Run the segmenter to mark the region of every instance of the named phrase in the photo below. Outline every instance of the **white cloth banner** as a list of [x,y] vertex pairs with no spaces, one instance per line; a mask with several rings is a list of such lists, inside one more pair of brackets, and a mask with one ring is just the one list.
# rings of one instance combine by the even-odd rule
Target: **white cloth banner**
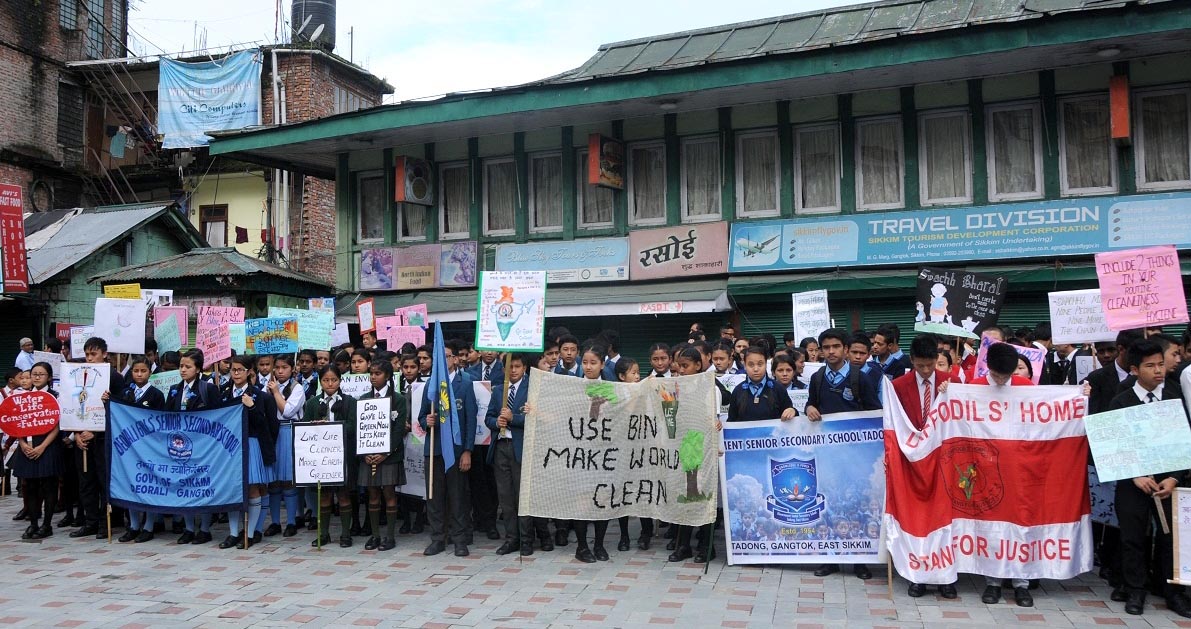
[[670,378],[652,378],[632,384],[563,376],[532,369],[528,403],[532,410],[526,420],[519,508],[520,515],[585,520],[606,520],[622,516],[654,518],[680,525],[701,525],[714,521],[718,488],[718,435],[713,426],[720,402],[712,373]]

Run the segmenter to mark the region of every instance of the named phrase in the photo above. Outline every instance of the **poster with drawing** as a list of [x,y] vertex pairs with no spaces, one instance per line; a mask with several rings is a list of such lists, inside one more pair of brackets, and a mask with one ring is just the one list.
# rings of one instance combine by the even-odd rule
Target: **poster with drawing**
[[476,326],[476,349],[494,351],[542,351],[545,328],[546,271],[492,271],[481,273]]
[[93,336],[103,338],[106,342],[110,353],[144,354],[146,333],[146,303],[140,299],[126,299],[96,298]]
[[927,267],[920,267],[918,274],[916,301],[915,331],[932,333],[948,336],[978,339],[983,331],[996,323],[1007,291],[1007,281],[1001,277],[955,270]]

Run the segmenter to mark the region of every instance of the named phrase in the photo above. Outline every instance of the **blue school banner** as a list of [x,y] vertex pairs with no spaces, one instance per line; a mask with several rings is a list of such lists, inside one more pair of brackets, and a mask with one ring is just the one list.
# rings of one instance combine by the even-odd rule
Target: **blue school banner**
[[825,415],[821,422],[811,422],[802,417],[786,422],[778,420],[725,423],[723,430],[724,455],[721,466],[721,484],[727,523],[725,530],[729,564],[830,563],[883,563],[881,532],[885,486],[882,411]]
[[111,403],[108,447],[110,478],[110,502],[118,506],[146,511],[183,514],[242,509],[246,501],[245,482],[247,475],[246,451],[247,435],[240,404],[211,410],[170,412],[150,410],[113,402]]
[[876,265],[933,265],[941,262],[1085,255],[1112,250],[1171,244],[1180,249],[1191,248],[1191,222],[1184,219],[1191,211],[1191,194],[1179,192],[1156,194],[1027,202],[975,207],[864,213],[828,217],[738,222],[732,224],[729,264],[729,273],[745,273],[825,267]]
[[163,149],[208,146],[209,138],[204,132],[242,128],[261,124],[261,52],[254,50],[233,54],[217,61],[185,63],[162,57],[160,61],[158,96],[158,132],[164,136]]

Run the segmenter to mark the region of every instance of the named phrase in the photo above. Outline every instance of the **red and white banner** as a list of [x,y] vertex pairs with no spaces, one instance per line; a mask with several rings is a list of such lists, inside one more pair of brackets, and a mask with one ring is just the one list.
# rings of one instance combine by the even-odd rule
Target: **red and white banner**
[[890,386],[884,388],[884,428],[887,480],[885,523],[887,546],[898,573],[915,583],[945,584],[954,582],[959,572],[1002,578],[1071,578],[1092,569],[1090,505],[1086,468],[1088,450],[1084,422],[1088,402],[1076,386],[1031,386],[1007,387],[952,384],[935,402],[921,431],[915,429]]
[[22,190],[19,185],[0,184],[0,244],[3,254],[3,293],[28,293],[29,283],[23,216],[23,201]]

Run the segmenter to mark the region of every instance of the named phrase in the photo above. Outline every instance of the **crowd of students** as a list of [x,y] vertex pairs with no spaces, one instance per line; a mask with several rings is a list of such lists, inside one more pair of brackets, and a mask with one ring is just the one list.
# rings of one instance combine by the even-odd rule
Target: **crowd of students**
[[[333,521],[337,521],[338,545],[346,549],[365,536],[365,550],[393,550],[399,535],[431,534],[426,556],[444,552],[450,544],[456,556],[466,556],[477,533],[502,542],[496,554],[549,552],[575,541],[575,560],[586,563],[609,560],[607,534],[611,521],[572,521],[518,516],[524,424],[535,419],[527,402],[530,368],[583,378],[624,382],[711,372],[718,376],[746,375],[732,390],[719,385],[724,421],[772,419],[818,421],[830,413],[881,409],[882,388],[889,385],[916,426],[948,383],[1014,386],[1082,383],[1092,413],[1165,399],[1182,399],[1182,388],[1191,386],[1191,331],[1176,340],[1157,329],[1120,332],[1115,342],[1083,346],[1052,344],[1048,323],[1028,329],[991,328],[984,333],[997,342],[987,349],[987,375],[976,377],[976,352],[970,341],[919,333],[903,352],[898,327],[888,323],[871,332],[828,329],[815,338],[740,337],[731,324],[710,335],[696,324],[677,343],[650,346],[647,366],[620,354],[619,334],[610,329],[582,342],[563,327],[549,330],[541,354],[512,354],[504,362],[495,352],[478,352],[461,338],[444,343],[451,398],[457,401],[459,433],[446,432],[433,404],[422,404],[418,417],[410,417],[412,387],[431,378],[433,346],[383,349],[370,332],[358,344],[288,355],[234,356],[203,373],[204,357],[198,350],[158,353],[150,340],[144,356],[109,357],[104,339],[90,338],[83,349],[87,363],[110,363],[110,391],[104,398],[155,410],[192,410],[240,404],[249,433],[246,512],[159,514],[112,509],[111,526],[124,529],[120,543],[146,543],[165,532],[168,517],[177,544],[212,543],[212,525],[226,521],[229,531],[219,548],[250,547],[271,536],[294,537],[301,529],[318,530],[311,545],[330,544]],[[19,480],[24,505],[14,519],[30,522],[22,537],[39,540],[54,535],[53,516],[63,512],[57,527],[77,527],[69,537],[107,538],[107,471],[104,432],[63,433],[56,429],[43,436],[6,442],[7,466]],[[1098,527],[1096,534],[1100,573],[1113,587],[1112,600],[1126,603],[1129,614],[1141,614],[1148,591],[1162,593],[1171,612],[1191,619],[1191,604],[1180,586],[1171,585],[1171,538],[1152,525],[1159,497],[1169,518],[1172,489],[1191,480],[1188,470],[1117,482],[1116,505],[1120,528]],[[391,399],[392,450],[386,454],[348,455],[347,483],[315,491],[295,489],[292,459],[293,422],[333,421],[345,424],[345,443],[353,447],[356,399],[340,390],[342,376],[367,373],[372,387],[360,397]],[[640,519],[635,547],[649,551],[656,534],[665,539],[669,562],[714,559],[713,524],[696,529]],[[435,488],[430,501],[405,495],[404,439],[415,422],[436,439],[453,439],[456,464],[445,470],[443,456],[429,457],[431,439],[426,439],[426,475]],[[24,390],[51,390],[52,366],[44,361],[29,365],[32,342],[22,338],[21,352],[0,397]],[[493,392],[486,416],[478,417],[472,382],[490,381]],[[152,373],[177,369],[183,380],[162,393],[148,383]],[[1017,606],[1033,606],[1030,581],[1015,579],[1009,583]],[[1038,347],[1046,352],[1040,375],[1012,346]],[[629,517],[617,519],[617,552],[632,551]],[[988,604],[1001,600],[1003,580],[989,577],[981,599]],[[484,422],[492,434],[491,445],[475,444],[476,422]],[[1090,359],[1099,367],[1081,380],[1077,366]],[[815,570],[816,577],[836,573],[840,566],[826,563]],[[870,567],[856,563],[852,573],[863,580],[871,577]],[[938,587],[942,598],[958,597],[955,583]],[[911,583],[907,593],[923,597],[927,586]],[[806,408],[797,409],[791,399],[802,389]],[[805,363],[823,364],[803,382]],[[62,351],[52,338],[45,351]]]

